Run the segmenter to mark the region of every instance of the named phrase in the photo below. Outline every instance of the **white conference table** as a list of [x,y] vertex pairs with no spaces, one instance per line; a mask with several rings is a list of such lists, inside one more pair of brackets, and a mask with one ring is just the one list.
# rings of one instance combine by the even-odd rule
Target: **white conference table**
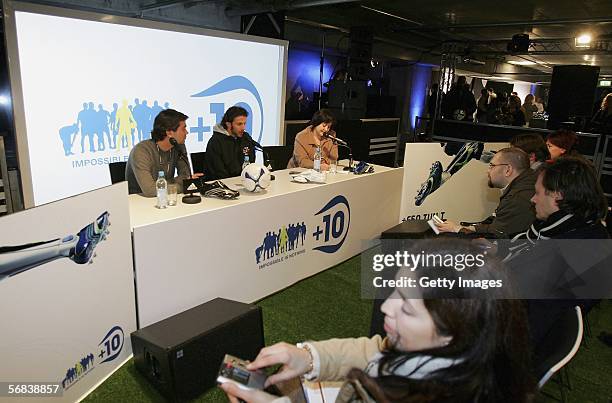
[[223,180],[229,187],[241,191],[237,200],[203,198],[201,203],[192,205],[182,204],[180,194],[177,206],[160,209],[155,208],[156,199],[133,195],[129,196],[137,296],[139,327],[146,326],[217,297],[251,303],[355,256],[371,245],[381,232],[398,224],[403,174],[403,168],[394,169],[375,165],[375,173],[360,175],[340,173],[328,174],[326,184],[307,184],[291,182],[290,170],[274,171],[275,179],[269,188],[259,193],[251,193],[242,188],[240,177]]

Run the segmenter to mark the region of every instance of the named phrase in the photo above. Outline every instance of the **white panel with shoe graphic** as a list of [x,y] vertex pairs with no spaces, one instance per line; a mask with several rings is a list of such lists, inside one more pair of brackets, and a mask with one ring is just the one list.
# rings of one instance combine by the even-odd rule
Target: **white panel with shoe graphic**
[[401,221],[422,219],[431,220],[434,214],[443,219],[449,219],[457,222],[476,222],[484,219],[493,213],[499,201],[500,189],[493,189],[488,187],[488,165],[495,151],[507,147],[508,143],[485,143],[479,142],[457,143],[407,143],[405,151],[403,189],[400,216]]
[[0,218],[0,321],[3,325],[0,334],[0,401],[32,401],[32,397],[62,396],[53,400],[59,402],[73,402],[81,399],[132,356],[130,334],[136,327],[131,241],[127,195],[127,182],[118,184]]

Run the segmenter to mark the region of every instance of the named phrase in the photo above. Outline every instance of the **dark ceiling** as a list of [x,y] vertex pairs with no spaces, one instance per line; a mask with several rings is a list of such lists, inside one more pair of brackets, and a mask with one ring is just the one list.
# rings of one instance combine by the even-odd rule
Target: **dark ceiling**
[[[385,57],[439,64],[443,49],[453,45],[459,61],[457,69],[485,74],[503,74],[529,82],[548,81],[554,65],[581,64],[601,66],[601,76],[612,76],[612,0],[508,0],[503,2],[487,0],[454,1],[448,0],[264,0],[259,1],[247,0],[23,0],[31,2],[69,7],[141,18],[148,18],[219,29],[238,30],[241,16],[265,12],[284,11],[287,24],[302,24],[302,29],[295,29],[290,39],[317,44],[319,33],[334,31],[346,37],[351,27],[367,27],[373,31],[375,40],[374,51],[385,45]],[[529,34],[530,46],[527,52],[511,54],[507,51],[507,45],[514,34]],[[584,33],[590,33],[594,39],[589,49],[576,49],[573,38]],[[506,62],[532,63],[528,66],[512,65]]]
[[[529,67],[535,76],[551,72],[552,66],[560,64],[582,64],[597,65],[602,68],[602,74],[612,74],[612,0],[579,0],[575,1],[541,0],[494,2],[487,0],[458,1],[418,0],[409,1],[395,0],[369,0],[349,2],[345,1],[291,9],[290,1],[286,17],[330,25],[347,29],[354,26],[367,26],[373,30],[377,38],[390,40],[434,58],[439,57],[445,43],[458,42],[463,54],[476,62],[494,61],[501,63],[508,61],[537,63]],[[528,52],[512,55],[507,52],[507,44],[514,34],[528,33],[531,44]],[[584,33],[592,34],[593,41],[590,49],[576,49],[573,38]]]

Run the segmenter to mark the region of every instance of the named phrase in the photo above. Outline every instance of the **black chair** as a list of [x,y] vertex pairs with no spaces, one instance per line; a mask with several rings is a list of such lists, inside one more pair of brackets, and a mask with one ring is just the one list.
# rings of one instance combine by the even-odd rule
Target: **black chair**
[[206,153],[204,152],[196,152],[190,154],[191,161],[192,165],[192,171],[195,173],[205,173],[206,171],[206,156],[205,158]]
[[125,173],[127,162],[114,162],[109,164],[110,178],[111,176],[111,183],[113,184],[125,181]]
[[283,146],[264,146],[265,155],[269,158],[273,170],[279,170],[286,169],[288,163],[290,159],[293,155],[293,145],[285,145]]
[[578,305],[573,308],[568,309],[560,316],[541,343],[536,355],[538,362],[535,363],[536,375],[539,379],[538,386],[539,390],[557,373],[559,373],[559,386],[562,402],[566,402],[566,394],[565,387],[571,389],[568,370],[566,366],[575,355],[579,349],[583,336],[583,321],[581,309]]

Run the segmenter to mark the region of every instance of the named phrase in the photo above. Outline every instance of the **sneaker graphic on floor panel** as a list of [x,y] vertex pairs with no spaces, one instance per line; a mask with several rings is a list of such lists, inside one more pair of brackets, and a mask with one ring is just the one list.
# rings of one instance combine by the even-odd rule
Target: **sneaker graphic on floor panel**
[[38,242],[14,246],[0,247],[0,281],[12,276],[19,274],[54,260],[62,258],[67,258],[78,264],[91,263],[95,256],[94,252],[99,242],[105,240],[109,233],[109,212],[104,212],[95,221],[81,229],[76,235],[69,235],[63,238],[58,238],[50,241]]

